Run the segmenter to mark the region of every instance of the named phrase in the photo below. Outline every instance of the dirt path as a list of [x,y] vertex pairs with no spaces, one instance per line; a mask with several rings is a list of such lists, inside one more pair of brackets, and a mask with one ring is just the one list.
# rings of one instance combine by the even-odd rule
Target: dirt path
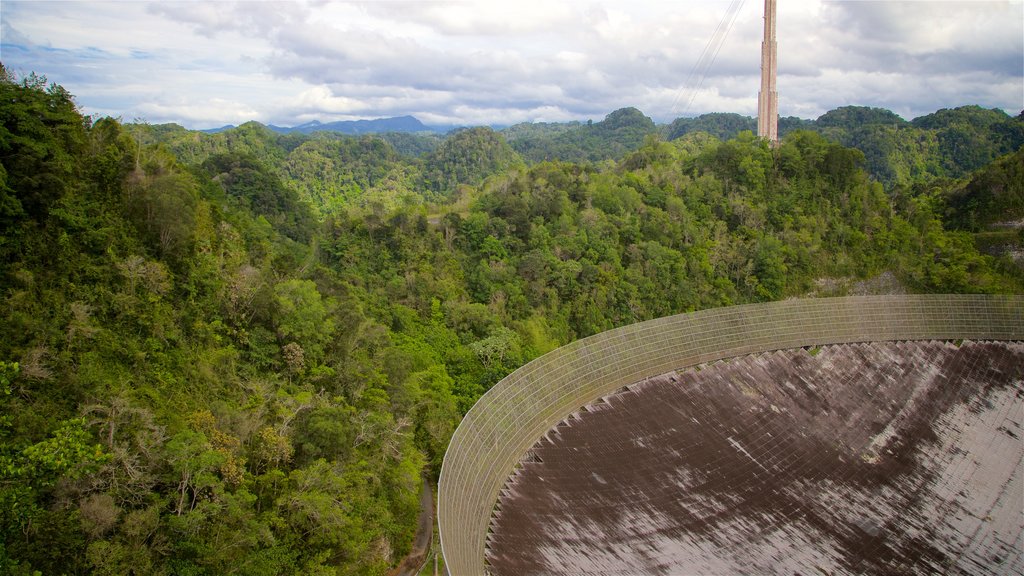
[[395,569],[388,576],[414,576],[423,564],[429,551],[432,538],[432,532],[434,521],[434,511],[432,490],[426,478],[424,478],[421,492],[420,505],[417,533],[412,548],[409,553]]

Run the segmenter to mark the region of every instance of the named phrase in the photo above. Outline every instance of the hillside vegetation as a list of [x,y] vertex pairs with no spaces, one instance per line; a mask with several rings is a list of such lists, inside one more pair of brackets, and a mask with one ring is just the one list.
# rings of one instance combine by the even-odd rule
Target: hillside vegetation
[[[876,179],[888,186],[939,177],[962,178],[1001,156],[1015,151],[1024,145],[1024,113],[1014,118],[999,110],[989,110],[974,106],[946,109],[908,121],[888,110],[856,106],[846,106],[826,113],[815,120],[803,120],[796,118],[779,118],[779,132],[783,137],[796,130],[814,130],[829,139],[860,150],[865,154],[865,169]],[[694,118],[679,118],[665,129],[666,138],[673,139],[701,130],[722,139],[732,138],[744,130],[756,131],[756,119],[734,114],[707,114]]]
[[523,160],[527,149],[488,128],[457,132],[419,159],[402,156],[384,138],[276,133],[256,124],[212,134],[82,117],[68,91],[37,76],[17,80],[0,73],[0,319],[0,574],[384,574],[410,549],[423,473],[436,479],[447,443],[462,415],[495,382],[525,362],[572,340],[627,323],[698,309],[811,294],[835,294],[883,274],[896,278],[904,290],[927,292],[1022,292],[1024,278],[1010,260],[978,253],[970,229],[1020,200],[1020,154],[1008,156],[970,182],[932,181],[887,189],[864,170],[865,155],[812,131],[793,131],[775,150],[746,131],[725,142],[702,132],[663,141],[638,114],[628,110],[601,123],[544,133],[551,150],[575,145],[582,162]]
[[[444,137],[437,134],[391,132],[377,135],[350,136],[330,131],[281,133],[254,122],[212,134],[188,131],[176,125],[130,125],[131,134],[142,144],[162,143],[186,163],[200,163],[211,155],[228,151],[260,157],[322,215],[353,206],[369,207],[377,201],[387,210],[422,197],[425,190],[430,201],[445,203],[458,196],[458,183],[479,184],[481,176],[518,166],[553,161],[593,164],[617,160],[639,149],[647,138],[658,137],[670,141],[684,137],[726,140],[756,129],[756,119],[732,113],[715,113],[680,119],[661,127],[634,107],[614,111],[601,122],[525,123],[496,131],[488,128],[459,129]],[[864,171],[887,187],[912,184],[937,178],[960,179],[1024,145],[1024,114],[1013,118],[1001,111],[969,106],[936,112],[908,122],[889,110],[849,106],[827,112],[817,119],[779,118],[781,136],[806,129],[864,153]]]

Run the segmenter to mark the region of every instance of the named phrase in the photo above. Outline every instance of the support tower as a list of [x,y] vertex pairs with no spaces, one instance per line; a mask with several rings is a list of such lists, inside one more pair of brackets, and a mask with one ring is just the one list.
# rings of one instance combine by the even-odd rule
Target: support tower
[[761,87],[758,97],[758,136],[768,140],[774,144],[778,142],[778,96],[776,88],[777,62],[776,27],[776,0],[765,0],[764,23],[764,39],[762,43],[761,78]]

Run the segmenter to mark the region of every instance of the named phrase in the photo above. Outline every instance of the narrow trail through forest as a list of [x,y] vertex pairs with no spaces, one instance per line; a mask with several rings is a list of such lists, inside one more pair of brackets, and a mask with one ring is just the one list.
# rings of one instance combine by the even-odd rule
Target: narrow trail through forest
[[398,566],[388,576],[415,576],[423,565],[430,547],[434,522],[434,511],[432,489],[428,481],[424,478],[421,492],[419,517],[416,537],[410,551]]

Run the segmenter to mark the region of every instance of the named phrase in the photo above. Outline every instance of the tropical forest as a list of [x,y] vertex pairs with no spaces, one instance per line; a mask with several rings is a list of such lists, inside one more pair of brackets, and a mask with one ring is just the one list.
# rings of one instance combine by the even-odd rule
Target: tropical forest
[[0,73],[0,573],[15,575],[388,575],[410,551],[417,529],[422,491],[435,488],[446,446],[462,417],[490,387],[527,362],[574,340],[638,321],[715,307],[800,297],[903,293],[1023,293],[1024,280],[1024,116],[969,105],[908,120],[884,109],[848,106],[812,119],[782,118],[777,146],[755,136],[755,120],[735,114],[708,114],[659,125],[634,107],[612,111],[604,120],[352,135],[329,130],[289,132],[252,122],[214,132],[83,114],[67,89],[43,76]]

